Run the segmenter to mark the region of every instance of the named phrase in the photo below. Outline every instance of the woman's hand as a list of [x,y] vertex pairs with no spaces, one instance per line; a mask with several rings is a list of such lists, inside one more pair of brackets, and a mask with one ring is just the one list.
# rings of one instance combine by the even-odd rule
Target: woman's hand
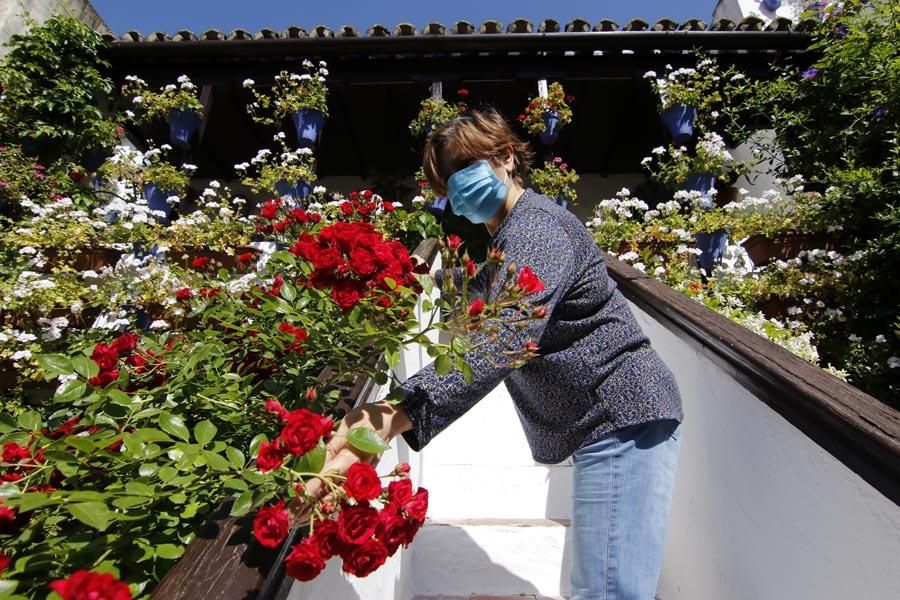
[[[380,459],[380,455],[363,452],[348,442],[347,435],[350,429],[358,427],[367,427],[376,431],[387,443],[397,435],[412,428],[412,424],[402,407],[389,405],[386,401],[363,405],[351,411],[341,420],[338,429],[326,445],[326,460],[321,472],[322,476],[328,478],[329,475],[344,475],[353,463],[364,462],[376,465]],[[327,488],[320,479],[314,478],[305,483],[307,497],[324,502],[332,501],[332,497]],[[291,501],[289,507],[296,523],[302,523],[308,520],[314,503],[299,497]]]

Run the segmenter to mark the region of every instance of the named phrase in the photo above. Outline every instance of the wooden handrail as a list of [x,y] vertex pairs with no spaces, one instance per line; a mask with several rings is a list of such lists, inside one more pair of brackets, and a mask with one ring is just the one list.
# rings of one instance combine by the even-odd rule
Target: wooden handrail
[[[268,549],[255,543],[252,533],[253,514],[233,518],[229,515],[232,499],[218,507],[188,546],[183,556],[167,573],[151,594],[155,600],[247,600],[271,600],[275,598],[284,598],[293,582],[285,576],[283,560],[292,545],[305,533],[305,528],[294,529],[278,549]],[[359,375],[341,400],[349,408],[366,401],[376,384],[369,378]],[[413,253],[432,265],[440,245],[436,239],[422,241]],[[324,371],[320,378],[328,376]]]
[[745,386],[788,421],[894,502],[900,504],[900,412],[763,337],[752,332],[659,281],[617,259],[606,255],[609,273],[624,296],[669,329],[682,336],[687,335],[707,349],[711,358],[737,372]]

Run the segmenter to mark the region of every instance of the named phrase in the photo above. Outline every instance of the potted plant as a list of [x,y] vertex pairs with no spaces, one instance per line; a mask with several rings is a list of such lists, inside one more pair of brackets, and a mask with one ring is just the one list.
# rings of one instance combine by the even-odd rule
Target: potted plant
[[254,98],[249,107],[250,114],[254,121],[263,124],[279,127],[285,119],[290,118],[295,128],[298,148],[314,148],[318,142],[328,114],[327,99],[327,64],[320,60],[317,67],[310,60],[304,59],[302,64],[307,73],[300,74],[283,71],[275,76],[274,85],[268,93],[260,92],[255,86],[255,82],[250,79],[244,80],[244,87],[250,90]]
[[664,74],[659,77],[655,71],[647,71],[643,77],[648,80],[656,97],[661,120],[669,131],[675,144],[684,144],[693,137],[696,121],[699,113],[708,113],[722,99],[718,89],[721,78],[717,64],[712,58],[699,58],[695,67],[674,68],[669,63]]
[[[450,102],[442,98],[429,97],[422,100],[418,113],[409,126],[410,131],[414,136],[426,135],[446,122],[466,112],[468,108],[464,100],[456,102]],[[465,98],[468,94],[468,89],[457,90],[457,95]]]
[[574,206],[577,196],[575,185],[579,178],[576,172],[567,165],[558,155],[538,169],[533,169],[529,174],[530,181],[537,191],[555,200],[555,202],[564,208],[570,204]]
[[255,192],[262,193],[276,193],[280,197],[289,197],[294,200],[305,200],[312,191],[312,185],[317,179],[314,168],[314,158],[312,149],[305,147],[294,150],[289,149],[285,142],[286,135],[280,131],[274,138],[281,146],[281,152],[275,153],[268,149],[262,149],[250,161],[235,165],[235,169],[242,178],[242,182]]
[[523,113],[519,115],[518,119],[529,132],[538,135],[542,143],[549,146],[553,144],[558,137],[560,128],[571,122],[573,114],[570,104],[574,101],[574,96],[565,94],[562,84],[558,82],[553,82],[549,85],[547,98],[539,95],[531,98]]
[[168,224],[175,204],[180,201],[179,195],[190,185],[190,174],[193,170],[193,165],[186,164],[178,167],[164,159],[163,153],[172,149],[167,144],[157,149],[152,149],[144,154],[145,167],[141,175],[144,198],[154,217],[162,224]]
[[415,179],[418,190],[418,195],[412,200],[413,204],[424,204],[427,211],[434,215],[439,221],[444,215],[448,205],[448,197],[438,197],[429,184],[421,167],[415,174]]
[[168,121],[170,142],[181,147],[188,148],[192,137],[199,127],[203,117],[203,108],[198,96],[197,87],[187,75],[181,75],[177,80],[177,84],[167,84],[154,93],[143,79],[135,76],[127,76],[123,94],[131,96],[134,110],[126,115],[137,124],[147,123],[157,119],[164,119]]

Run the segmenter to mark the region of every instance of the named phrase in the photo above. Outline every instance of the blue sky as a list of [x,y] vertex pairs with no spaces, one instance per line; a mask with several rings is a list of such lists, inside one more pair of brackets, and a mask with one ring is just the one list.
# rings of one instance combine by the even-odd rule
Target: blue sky
[[145,33],[158,30],[173,32],[183,29],[198,31],[214,28],[227,32],[239,27],[254,31],[265,27],[280,30],[294,24],[306,29],[322,24],[334,29],[343,25],[354,25],[364,33],[373,23],[382,23],[392,28],[399,22],[412,22],[420,28],[429,21],[437,21],[447,24],[460,20],[478,23],[495,18],[505,24],[516,18],[523,17],[535,22],[549,18],[565,23],[579,16],[594,24],[605,17],[622,24],[633,18],[642,18],[651,22],[667,16],[679,22],[695,16],[709,22],[716,2],[712,0],[561,0],[554,1],[524,0],[491,3],[483,0],[450,0],[445,2],[409,1],[321,0],[317,2],[304,0],[90,0],[113,31],[117,34],[132,29]]

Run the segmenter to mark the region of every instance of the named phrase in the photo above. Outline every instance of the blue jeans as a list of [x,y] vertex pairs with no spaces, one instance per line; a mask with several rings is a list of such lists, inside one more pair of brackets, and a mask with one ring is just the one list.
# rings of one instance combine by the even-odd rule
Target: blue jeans
[[676,467],[681,444],[681,424],[672,420],[661,420],[628,427],[611,433],[597,441],[576,451],[573,456],[574,470],[573,505],[571,533],[572,541],[571,600],[653,600],[659,576]]

